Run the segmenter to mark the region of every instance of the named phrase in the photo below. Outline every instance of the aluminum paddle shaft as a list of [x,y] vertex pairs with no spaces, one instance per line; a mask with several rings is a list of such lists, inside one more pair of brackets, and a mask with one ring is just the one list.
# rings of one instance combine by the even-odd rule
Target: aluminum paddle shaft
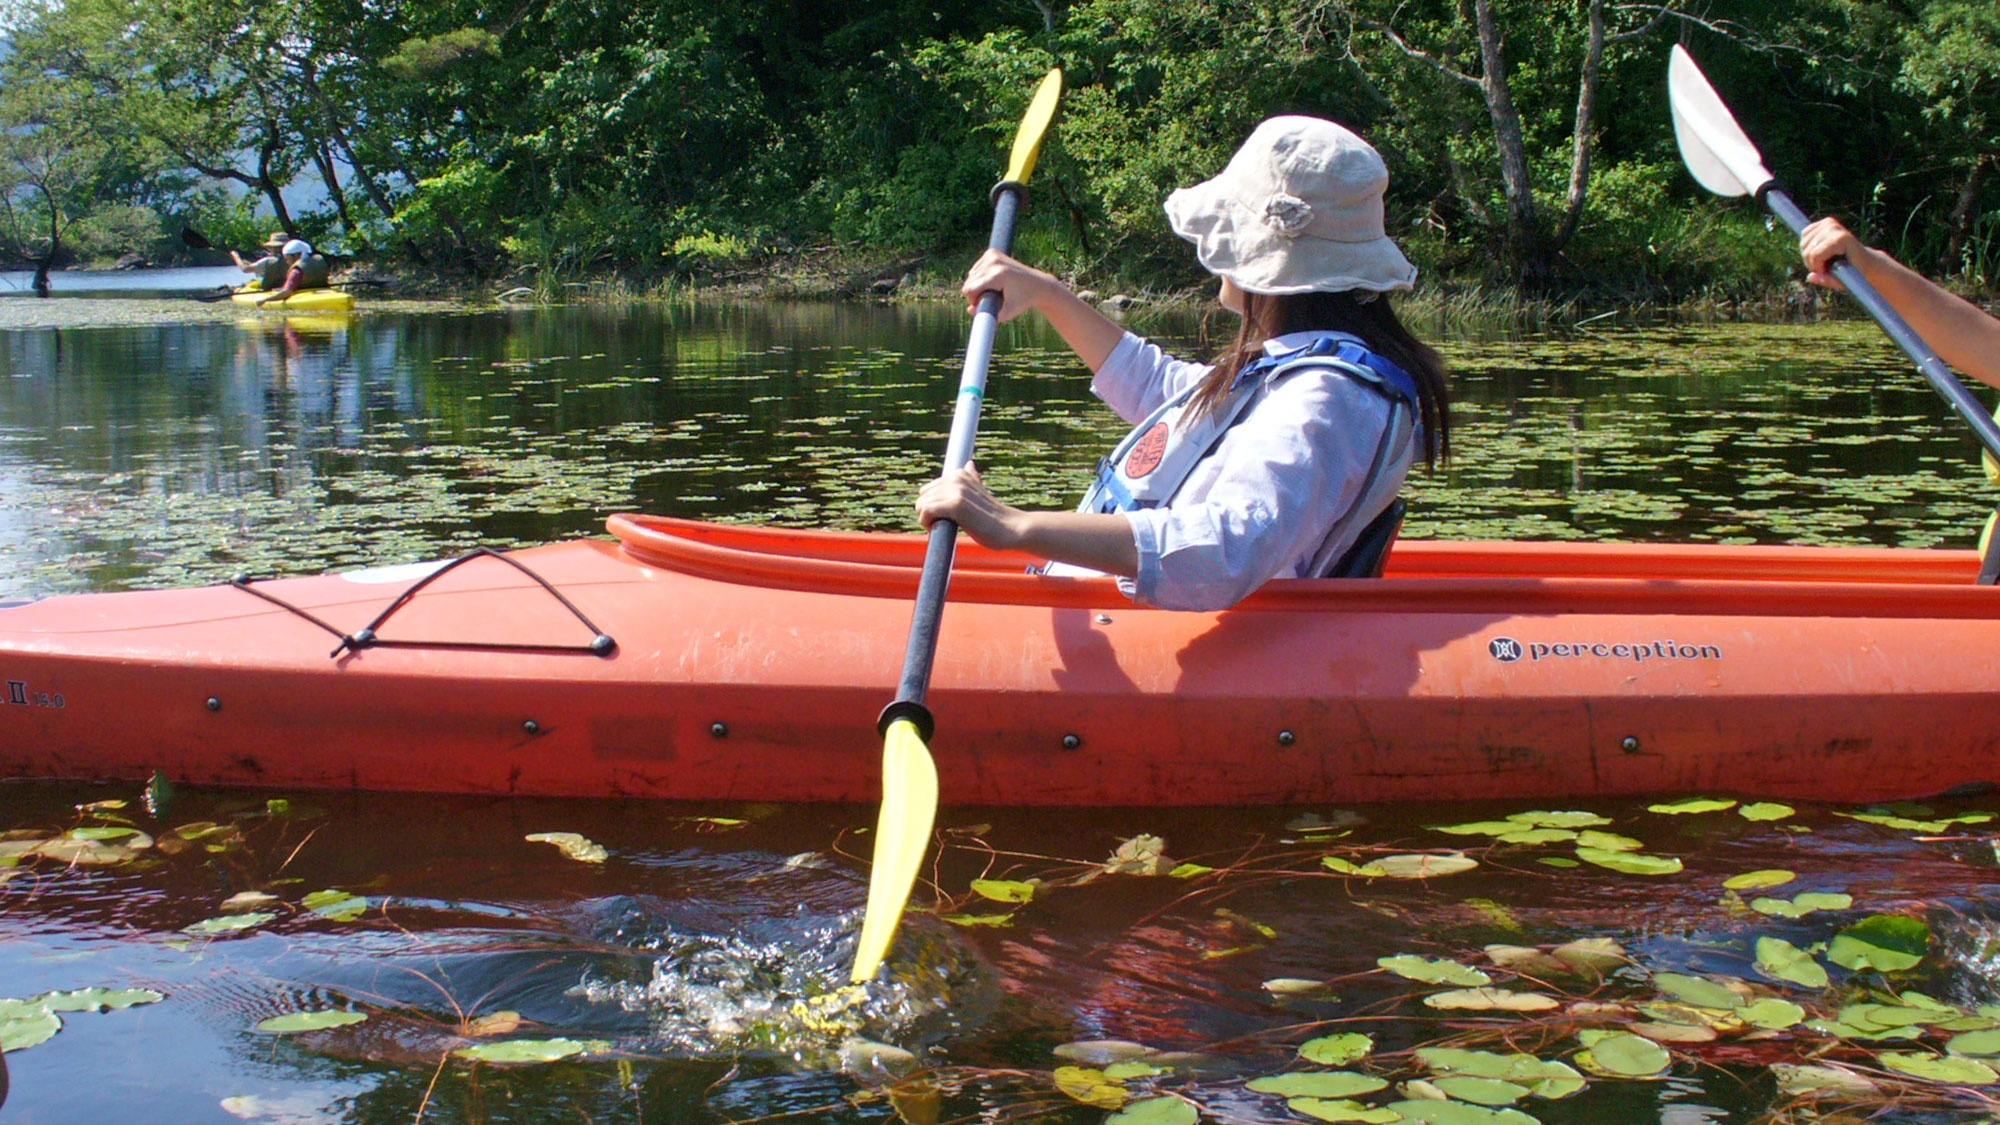
[[[898,693],[892,711],[903,705],[922,707],[926,699],[958,531],[955,521],[939,518],[929,529],[926,552]],[[998,290],[980,294],[969,335],[943,468],[946,473],[965,467],[972,459],[1002,300]],[[993,224],[988,246],[1003,253],[1011,252],[1020,204],[1026,187],[1010,180],[996,186]],[[928,714],[920,722],[921,732],[927,740],[931,733]]]
[[[898,692],[877,723],[883,735],[883,801],[877,826],[867,906],[850,979],[852,985],[873,979],[889,949],[928,845],[939,799],[936,769],[927,744],[934,726],[926,701],[955,550],[956,522],[938,519],[931,524]],[[1061,70],[1051,70],[1042,80],[1017,131],[1007,173],[995,188],[989,249],[1011,252],[1020,207],[1046,131],[1053,119],[1061,93]],[[1003,295],[990,290],[979,295],[971,328],[944,463],[947,474],[968,465],[972,456]]]

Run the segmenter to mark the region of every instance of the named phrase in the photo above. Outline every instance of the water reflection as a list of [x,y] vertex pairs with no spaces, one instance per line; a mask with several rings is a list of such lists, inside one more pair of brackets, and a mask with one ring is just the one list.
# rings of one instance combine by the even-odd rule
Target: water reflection
[[[769,303],[607,306],[463,313],[234,317],[230,322],[0,333],[0,595],[209,582],[238,571],[297,574],[601,533],[603,518],[620,509],[784,525],[906,529],[908,497],[939,460],[965,325],[954,308]],[[1931,394],[1863,324],[1639,328],[1588,336],[1447,337],[1459,400],[1455,461],[1412,480],[1408,536],[1968,545],[1986,505],[1971,446]],[[1068,505],[1121,425],[1087,393],[1085,374],[1052,336],[1016,324],[1003,337],[978,458],[998,489],[1024,504]],[[1195,323],[1156,315],[1148,328],[1185,346]]]

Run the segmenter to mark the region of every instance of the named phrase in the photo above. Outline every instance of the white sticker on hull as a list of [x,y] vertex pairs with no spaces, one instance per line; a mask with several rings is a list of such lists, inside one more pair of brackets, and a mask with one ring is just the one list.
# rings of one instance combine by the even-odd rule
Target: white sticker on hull
[[411,583],[422,579],[448,565],[450,560],[432,561],[379,567],[344,573],[339,576],[348,581],[363,584],[384,584]]

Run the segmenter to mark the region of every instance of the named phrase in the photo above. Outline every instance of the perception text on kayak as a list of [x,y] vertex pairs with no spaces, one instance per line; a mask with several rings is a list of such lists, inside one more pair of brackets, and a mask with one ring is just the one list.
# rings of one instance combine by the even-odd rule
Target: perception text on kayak
[[1524,642],[1511,637],[1496,637],[1489,642],[1489,652],[1498,661],[1511,663],[1525,658],[1532,662],[1548,659],[1590,658],[1642,662],[1654,660],[1718,660],[1724,658],[1720,646],[1709,644],[1680,644],[1673,640],[1616,643],[1600,642],[1570,642],[1562,643]]

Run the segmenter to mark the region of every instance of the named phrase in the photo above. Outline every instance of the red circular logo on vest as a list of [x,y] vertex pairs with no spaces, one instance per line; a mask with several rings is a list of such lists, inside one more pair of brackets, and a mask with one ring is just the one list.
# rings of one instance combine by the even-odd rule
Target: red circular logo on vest
[[1136,479],[1148,475],[1158,467],[1162,460],[1169,434],[1169,425],[1161,421],[1142,436],[1129,453],[1124,469],[1125,476]]

